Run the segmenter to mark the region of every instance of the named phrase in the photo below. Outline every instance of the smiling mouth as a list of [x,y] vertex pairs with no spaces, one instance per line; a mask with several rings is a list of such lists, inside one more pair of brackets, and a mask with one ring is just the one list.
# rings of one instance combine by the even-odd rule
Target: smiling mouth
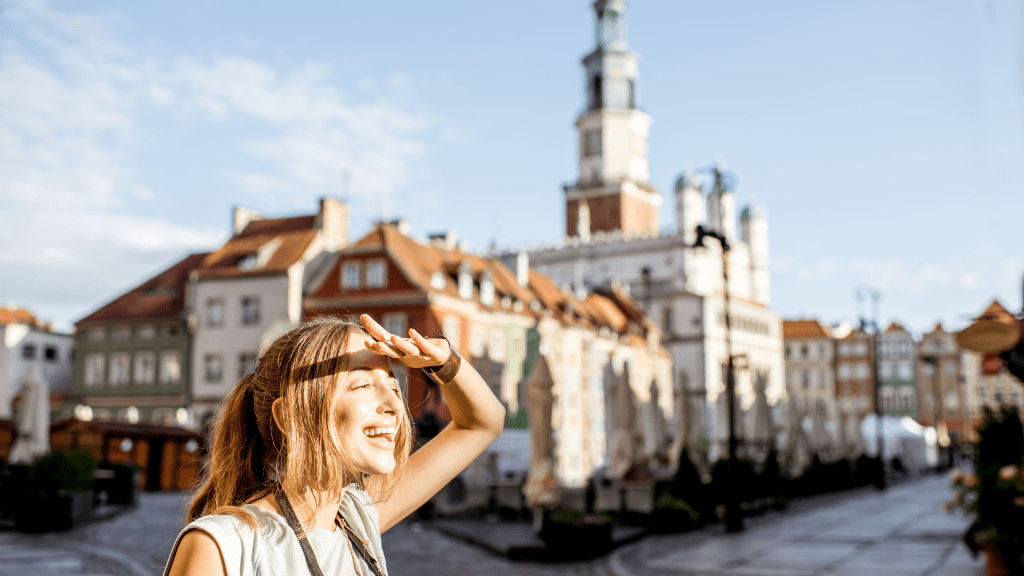
[[378,428],[365,428],[363,432],[365,436],[372,440],[376,440],[380,439],[385,440],[389,443],[393,444],[396,430],[394,427],[382,427]]

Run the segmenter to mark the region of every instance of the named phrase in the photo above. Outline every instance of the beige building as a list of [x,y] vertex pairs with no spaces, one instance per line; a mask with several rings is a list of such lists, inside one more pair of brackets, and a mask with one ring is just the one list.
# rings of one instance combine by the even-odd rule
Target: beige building
[[188,286],[188,322],[193,335],[191,371],[191,420],[202,425],[214,414],[221,400],[240,378],[253,369],[260,348],[275,336],[298,324],[302,317],[303,286],[326,260],[327,255],[344,247],[347,242],[347,205],[337,200],[324,197],[316,214],[286,218],[268,219],[248,209],[237,207],[234,212],[233,235],[222,247],[206,256],[202,266],[191,273]]
[[873,345],[872,336],[856,328],[843,337],[836,340],[836,396],[838,410],[845,415],[853,415],[859,423],[868,414],[875,411],[875,394],[871,350]]
[[825,460],[833,457],[840,432],[841,420],[836,401],[836,367],[835,344],[830,331],[816,320],[783,320],[783,334],[785,355],[786,387],[789,399],[790,419],[799,419],[811,450]]
[[941,324],[937,324],[932,331],[924,334],[918,346],[917,382],[920,408],[918,422],[925,426],[935,426],[938,432],[940,444],[945,445],[964,437],[964,427],[968,420],[964,367],[962,361],[963,352],[956,340],[957,333],[945,331]]

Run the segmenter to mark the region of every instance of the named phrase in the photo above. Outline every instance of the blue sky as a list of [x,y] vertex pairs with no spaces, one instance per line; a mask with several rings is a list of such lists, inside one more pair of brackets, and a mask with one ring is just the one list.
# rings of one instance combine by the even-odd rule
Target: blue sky
[[[26,0],[6,4],[0,15],[0,300],[27,307],[63,328],[191,251],[213,248],[228,236],[231,207],[239,203],[272,215],[311,213],[323,194],[349,199],[353,240],[380,217],[409,219],[414,236],[452,228],[473,250],[554,240],[565,232],[561,185],[576,178],[574,121],[584,101],[580,58],[593,46],[593,16],[589,1],[422,2],[49,2]],[[666,196],[663,225],[672,227],[671,188],[677,174],[722,160],[738,177],[737,203],[755,200],[770,216],[773,307],[785,317],[814,317],[829,322],[856,317],[855,287],[868,283],[882,291],[882,321],[898,320],[917,333],[939,321],[959,329],[995,296],[1014,312],[1020,309],[1024,254],[1018,222],[1024,206],[1024,134],[1021,5],[1011,1],[808,2],[632,0],[627,13],[628,42],[641,56],[639,105],[654,118],[649,145],[653,182]]]

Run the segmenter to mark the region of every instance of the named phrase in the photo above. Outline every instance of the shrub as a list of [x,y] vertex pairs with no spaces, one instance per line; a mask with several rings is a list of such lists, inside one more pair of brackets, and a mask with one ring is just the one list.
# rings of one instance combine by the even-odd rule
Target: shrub
[[54,452],[46,455],[37,460],[30,468],[28,474],[29,485],[35,490],[49,492],[54,492],[61,490],[72,492],[76,491],[91,490],[94,482],[93,474],[98,465],[98,461],[94,456],[83,450],[72,450],[63,452]]

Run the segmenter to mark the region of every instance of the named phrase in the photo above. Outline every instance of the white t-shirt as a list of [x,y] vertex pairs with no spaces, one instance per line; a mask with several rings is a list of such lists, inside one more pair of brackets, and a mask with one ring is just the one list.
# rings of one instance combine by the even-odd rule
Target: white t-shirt
[[[235,516],[224,514],[204,516],[185,526],[175,541],[164,575],[168,575],[171,562],[183,535],[192,529],[199,529],[210,535],[216,542],[224,559],[228,576],[293,576],[310,574],[298,539],[285,518],[274,512],[249,504],[240,508],[254,515],[261,528],[254,532],[249,525]],[[324,576],[373,576],[370,569],[357,554],[354,563],[350,544],[344,530],[338,527],[332,531],[320,528],[306,528],[305,532]],[[383,573],[388,573],[382,548],[378,513],[375,505],[368,494],[352,485],[346,491],[340,507],[342,515],[355,534],[363,541],[368,552],[377,560]]]

